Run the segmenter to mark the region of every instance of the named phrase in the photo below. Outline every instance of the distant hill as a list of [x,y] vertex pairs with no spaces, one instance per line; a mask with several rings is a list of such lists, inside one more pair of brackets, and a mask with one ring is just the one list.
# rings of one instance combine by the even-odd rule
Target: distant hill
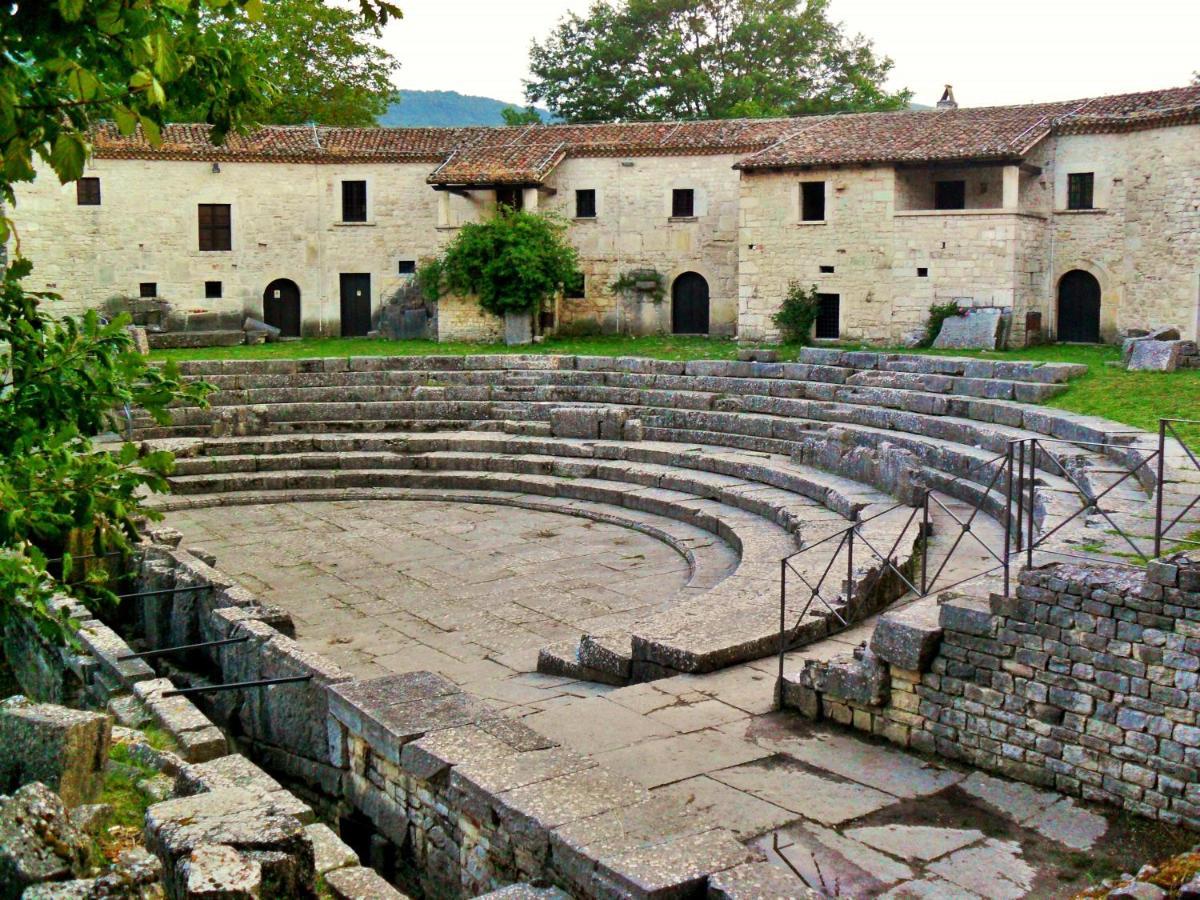
[[[464,95],[454,91],[412,90],[400,90],[400,101],[393,104],[384,115],[378,119],[379,125],[396,127],[439,126],[446,127],[476,125],[503,125],[501,111],[510,106],[523,107],[491,98]],[[538,109],[544,120],[549,121],[552,115],[546,110]]]
[[[501,111],[510,106],[520,106],[491,98],[467,95],[454,91],[420,90],[399,90],[400,100],[390,106],[387,112],[377,120],[380,125],[395,127],[449,127],[479,125],[487,126],[504,124]],[[547,110],[538,108],[544,121],[554,121],[551,113]],[[923,104],[911,103],[908,108],[918,110],[934,108]]]

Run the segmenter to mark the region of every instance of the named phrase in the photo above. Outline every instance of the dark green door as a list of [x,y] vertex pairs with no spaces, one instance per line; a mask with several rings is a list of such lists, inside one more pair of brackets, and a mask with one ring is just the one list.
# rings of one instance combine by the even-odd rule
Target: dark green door
[[341,336],[345,337],[366,336],[371,329],[371,278],[369,273],[340,273]]

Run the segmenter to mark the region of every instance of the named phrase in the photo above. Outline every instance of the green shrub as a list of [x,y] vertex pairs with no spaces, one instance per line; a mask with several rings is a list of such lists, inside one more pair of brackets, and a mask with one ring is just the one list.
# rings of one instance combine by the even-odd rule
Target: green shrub
[[575,250],[565,239],[566,224],[550,217],[523,211],[506,209],[486,221],[466,224],[461,228],[440,259],[424,263],[418,271],[418,282],[425,297],[432,300],[447,292],[463,295],[476,295],[485,310],[497,315],[513,312],[533,312],[554,295],[578,273],[578,258]]
[[772,317],[773,322],[780,330],[785,342],[806,345],[811,342],[813,328],[819,313],[820,305],[815,284],[806,289],[800,282],[794,280],[789,283],[788,291],[780,308]]
[[925,334],[916,346],[923,348],[928,348],[932,346],[938,335],[945,320],[949,318],[964,315],[965,311],[958,307],[954,300],[943,304],[935,304],[930,307],[930,314],[925,327]]
[[[641,293],[655,303],[660,303],[665,299],[667,279],[663,274],[652,268],[637,268],[624,273],[610,283],[609,288],[613,294],[619,294],[633,292]],[[640,288],[639,285],[648,285]]]

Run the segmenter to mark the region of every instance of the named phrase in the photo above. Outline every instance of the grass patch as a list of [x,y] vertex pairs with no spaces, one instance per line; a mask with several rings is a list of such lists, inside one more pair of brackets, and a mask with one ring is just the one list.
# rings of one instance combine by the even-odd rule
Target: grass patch
[[159,772],[135,757],[128,744],[114,742],[111,747],[102,791],[96,802],[110,805],[111,811],[102,821],[93,836],[91,859],[93,865],[102,866],[116,861],[122,852],[140,843],[146,812],[151,803],[150,798],[137,787],[139,781],[156,776]]
[[[1048,406],[1083,414],[1094,415],[1150,431],[1156,431],[1159,418],[1200,418],[1200,369],[1191,369],[1173,373],[1131,372],[1106,363],[1120,362],[1120,349],[1111,346],[1049,345],[1004,351],[955,351],[890,348],[886,351],[1002,360],[1082,363],[1088,366],[1087,374],[1073,380],[1067,391],[1048,401]],[[700,359],[735,359],[738,346],[733,339],[675,336],[628,337],[604,336],[600,337],[550,338],[539,344],[511,347],[505,345],[418,340],[398,341],[362,338],[318,338],[253,346],[183,349],[154,351],[153,359],[290,359],[311,357],[502,354],[510,353],[615,356],[634,356],[681,361]],[[782,360],[795,360],[802,348],[796,344],[777,346]],[[1200,446],[1200,426],[1181,427],[1181,431],[1189,442]]]

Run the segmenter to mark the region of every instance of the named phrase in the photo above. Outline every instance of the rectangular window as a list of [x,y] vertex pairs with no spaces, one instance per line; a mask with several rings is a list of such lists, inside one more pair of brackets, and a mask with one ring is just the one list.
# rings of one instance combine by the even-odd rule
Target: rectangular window
[[83,177],[76,180],[77,192],[77,205],[86,205],[90,206],[101,205],[100,179],[96,177]]
[[928,277],[928,267],[918,267],[916,271],[917,277],[923,278]]
[[801,183],[801,221],[825,221],[825,181],[807,181]]
[[934,186],[934,210],[958,210],[965,209],[965,180],[952,180],[950,181],[935,181]]
[[415,260],[400,260],[398,264],[398,274],[404,275],[407,274],[415,274],[416,270],[416,264]]
[[840,295],[819,293],[817,297],[819,304],[819,308],[814,330],[814,336],[819,339],[837,339],[840,335]]
[[832,265],[819,265],[819,272],[823,274],[833,274],[835,271],[835,267]]
[[362,180],[342,181],[342,222],[367,222],[367,182]]
[[596,193],[594,189],[575,190],[575,218],[596,218]]
[[586,286],[585,277],[582,272],[576,272],[573,278],[567,281],[564,285],[564,296],[569,299],[580,299],[585,297],[586,293]]
[[1069,173],[1068,178],[1068,210],[1088,210],[1094,208],[1094,173]]
[[157,298],[157,287],[156,283],[139,283],[139,298]]
[[227,204],[198,204],[199,248],[202,251],[231,251],[231,206]]
[[496,189],[496,201],[498,205],[507,207],[513,210],[519,210],[523,209],[523,189],[518,186],[498,186]]
[[205,299],[216,299],[222,297],[222,281],[205,281]]
[[694,189],[674,189],[672,195],[672,218],[691,218],[695,216],[694,193]]

